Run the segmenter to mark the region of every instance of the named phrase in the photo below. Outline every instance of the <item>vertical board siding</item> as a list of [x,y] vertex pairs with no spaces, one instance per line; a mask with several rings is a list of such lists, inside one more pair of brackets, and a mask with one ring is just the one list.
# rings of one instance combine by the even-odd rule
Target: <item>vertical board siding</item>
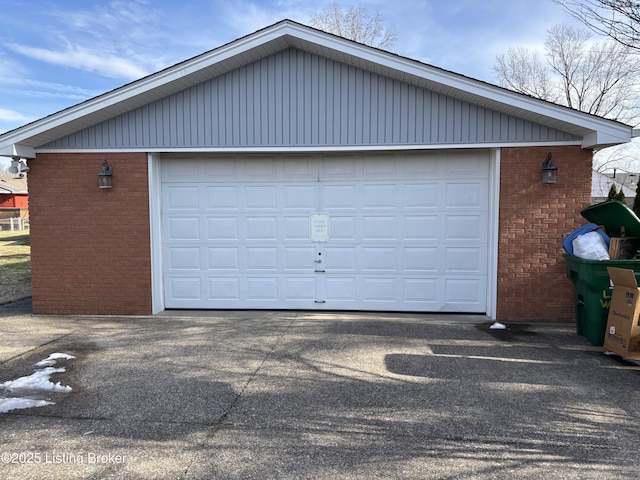
[[494,142],[543,142],[565,140],[579,140],[576,136],[491,110],[341,63],[294,49],[288,49],[137,109],[42,146],[48,148],[146,148],[288,146],[320,146],[481,143]]

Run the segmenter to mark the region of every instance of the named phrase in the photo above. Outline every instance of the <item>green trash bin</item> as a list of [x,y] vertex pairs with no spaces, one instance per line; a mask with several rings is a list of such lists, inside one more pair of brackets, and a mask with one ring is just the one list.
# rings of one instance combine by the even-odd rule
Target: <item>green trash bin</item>
[[[607,320],[613,286],[606,267],[613,267],[624,268],[633,270],[638,278],[640,274],[640,259],[610,260],[588,260],[565,254],[566,266],[566,273],[574,287],[574,302],[576,313],[576,326],[577,334],[584,336],[594,345],[602,346],[604,342]],[[605,202],[588,207],[581,212],[582,216],[590,222],[603,226],[610,237],[618,237],[622,236],[633,237],[640,237],[640,219],[624,204],[616,200]]]
[[566,272],[574,287],[574,303],[576,314],[576,328],[577,334],[585,337],[594,345],[603,346],[607,321],[613,285],[611,283],[607,267],[627,268],[633,270],[640,282],[640,260],[587,260],[565,254],[566,266]]

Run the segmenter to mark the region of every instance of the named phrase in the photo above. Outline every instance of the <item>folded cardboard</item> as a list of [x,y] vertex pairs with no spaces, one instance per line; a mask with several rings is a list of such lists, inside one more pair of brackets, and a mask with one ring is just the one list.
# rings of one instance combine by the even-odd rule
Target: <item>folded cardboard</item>
[[633,270],[613,267],[608,267],[607,269],[614,286],[607,321],[604,343],[604,348],[623,357],[635,359],[640,359],[640,290]]

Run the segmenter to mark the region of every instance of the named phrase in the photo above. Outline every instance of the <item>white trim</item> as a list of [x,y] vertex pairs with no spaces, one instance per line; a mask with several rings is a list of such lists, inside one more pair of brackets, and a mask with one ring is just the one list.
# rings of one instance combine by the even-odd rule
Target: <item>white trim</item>
[[487,316],[495,320],[497,316],[497,289],[498,267],[499,229],[500,186],[500,171],[501,149],[490,149],[489,195],[489,217],[488,234],[487,299]]
[[[487,246],[485,314],[490,318],[495,320],[497,315],[498,255],[499,237],[500,170],[500,148],[485,148],[481,149],[489,154],[488,201],[488,219]],[[161,167],[166,157],[160,154],[149,154],[149,192],[151,232],[152,282],[152,295],[153,315],[162,312],[165,308],[162,242],[162,197],[162,186]],[[426,149],[419,146],[413,150],[421,150]]]
[[151,285],[152,293],[152,314],[157,314],[165,309],[163,279],[162,239],[161,230],[161,162],[159,156],[151,154],[148,157],[148,176],[149,198],[150,232]]
[[391,145],[359,145],[337,146],[282,146],[266,147],[262,146],[256,147],[194,147],[182,148],[168,147],[146,148],[145,147],[120,149],[112,148],[101,149],[97,148],[85,149],[39,149],[36,153],[124,153],[234,153],[299,153],[303,152],[308,153],[317,152],[390,151],[452,149],[479,149],[531,147],[576,146],[581,146],[582,141],[558,141],[554,142],[488,143],[450,144],[413,144]]

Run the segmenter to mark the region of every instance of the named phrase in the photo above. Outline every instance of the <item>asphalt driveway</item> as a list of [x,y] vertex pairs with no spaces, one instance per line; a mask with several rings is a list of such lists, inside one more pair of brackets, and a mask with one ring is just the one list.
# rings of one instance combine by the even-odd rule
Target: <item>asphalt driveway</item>
[[66,353],[76,358],[57,361],[66,371],[51,375],[51,381],[72,387],[71,393],[46,393],[50,405],[0,414],[0,477],[19,479],[121,478],[198,479],[336,478],[497,479],[530,478],[621,479],[636,478],[640,469],[640,367],[604,353],[575,334],[574,325],[509,325],[507,330],[490,330],[491,320],[478,316],[402,314],[279,312],[171,312],[152,317],[46,317],[0,306],[0,384],[33,373],[37,363],[53,353]]

